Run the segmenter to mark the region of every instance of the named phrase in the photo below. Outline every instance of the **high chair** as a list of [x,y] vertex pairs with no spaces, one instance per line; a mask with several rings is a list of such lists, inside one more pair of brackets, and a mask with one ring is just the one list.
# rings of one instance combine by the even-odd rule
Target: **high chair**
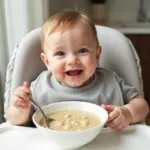
[[[104,67],[108,69],[110,69],[116,72],[130,84],[134,86],[140,91],[141,95],[143,95],[143,84],[141,76],[141,68],[138,55],[137,54],[130,40],[125,37],[122,33],[114,29],[108,27],[100,26],[96,26],[97,31],[98,39],[102,48],[102,53],[99,64],[100,67]],[[10,99],[12,93],[17,87],[22,85],[24,81],[28,81],[30,83],[39,75],[42,70],[46,70],[46,68],[40,57],[41,49],[40,36],[41,28],[37,28],[27,34],[15,48],[12,55],[7,68],[7,72],[5,88],[5,95],[4,93],[5,98],[4,107],[5,117],[6,119],[7,110],[11,102]]]

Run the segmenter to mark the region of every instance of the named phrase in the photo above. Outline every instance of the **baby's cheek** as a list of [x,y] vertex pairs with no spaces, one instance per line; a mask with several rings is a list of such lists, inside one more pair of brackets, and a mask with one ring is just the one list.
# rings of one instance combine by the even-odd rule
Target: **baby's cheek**
[[63,67],[55,67],[57,68],[53,69],[53,74],[56,78],[60,80],[62,76],[63,71],[64,72],[62,68]]
[[94,74],[96,67],[96,62],[91,60],[89,61],[88,61],[87,65],[88,71],[91,75]]
[[96,64],[96,61],[94,61],[90,59],[87,61],[87,66],[91,68],[95,68]]
[[55,69],[53,73],[55,76],[59,76],[61,71],[59,70],[61,69]]

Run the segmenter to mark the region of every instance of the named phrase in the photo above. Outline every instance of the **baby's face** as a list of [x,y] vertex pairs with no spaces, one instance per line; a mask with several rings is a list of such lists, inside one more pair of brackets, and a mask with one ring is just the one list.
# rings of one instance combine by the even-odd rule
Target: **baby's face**
[[63,32],[59,31],[57,31],[51,34],[45,43],[45,56],[43,53],[43,59],[48,69],[51,70],[56,79],[62,83],[64,83],[72,87],[78,87],[83,85],[86,81],[90,79],[94,73],[96,68],[96,65],[99,60],[100,50],[101,49],[96,47],[96,42],[93,36],[92,32],[88,26],[83,23],[79,23],[73,27],[68,29]]

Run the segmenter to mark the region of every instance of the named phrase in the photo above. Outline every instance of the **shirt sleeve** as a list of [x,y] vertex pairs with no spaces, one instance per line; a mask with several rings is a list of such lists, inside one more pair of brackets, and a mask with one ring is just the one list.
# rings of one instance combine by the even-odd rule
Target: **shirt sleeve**
[[127,83],[124,79],[120,77],[116,74],[116,79],[120,87],[122,93],[123,99],[125,104],[129,103],[130,101],[140,95],[140,92],[133,86]]

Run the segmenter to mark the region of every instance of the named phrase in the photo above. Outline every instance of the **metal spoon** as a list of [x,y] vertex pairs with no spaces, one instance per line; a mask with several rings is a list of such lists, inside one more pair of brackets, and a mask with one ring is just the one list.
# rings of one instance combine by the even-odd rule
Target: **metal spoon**
[[54,119],[50,118],[47,117],[41,107],[31,98],[29,99],[32,105],[39,109],[44,118],[46,124],[48,128],[50,128],[50,124],[53,120],[54,122]]

